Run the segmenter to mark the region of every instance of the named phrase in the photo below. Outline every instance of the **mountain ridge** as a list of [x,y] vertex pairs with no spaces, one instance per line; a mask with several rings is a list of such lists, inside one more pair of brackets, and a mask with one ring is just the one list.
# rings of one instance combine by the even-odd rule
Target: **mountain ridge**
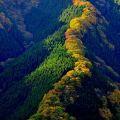
[[[24,119],[35,120],[76,120],[90,120],[88,119],[97,120],[120,120],[120,83],[119,85],[120,74],[119,67],[120,69],[119,58],[120,58],[119,51],[119,47],[120,43],[119,34],[120,30],[117,23],[119,23],[119,7],[113,4],[112,0],[108,2],[106,1],[100,1],[96,2],[93,0],[89,1],[85,0],[73,0],[73,5],[69,6],[63,12],[59,18],[62,23],[62,27],[61,27],[53,34],[46,39],[36,47],[32,48],[28,57],[28,60],[30,63],[30,65],[35,65],[34,69],[28,64],[23,70],[27,70],[28,66],[31,70],[30,73],[23,75],[23,79],[19,78],[22,74],[21,67],[17,69],[19,74],[18,79],[14,77],[8,77],[8,81],[10,78],[10,82],[3,84],[3,94],[1,91],[0,110],[2,113],[2,118],[6,120],[20,120]],[[31,57],[33,48],[37,53],[30,62],[29,59]],[[1,80],[5,78],[7,80],[7,72],[1,76]],[[103,9],[103,3],[108,3],[110,7],[106,7]],[[24,64],[24,60],[21,64],[18,62],[15,66],[20,65]],[[14,69],[8,66],[8,72]],[[104,11],[110,10],[110,14]],[[5,113],[9,114],[8,116],[4,117]],[[117,19],[114,20],[110,19],[113,17]],[[97,2],[103,2],[101,4]],[[43,59],[40,59],[42,55]],[[115,16],[114,12],[117,14]],[[42,48],[39,48],[41,46],[42,44]],[[34,49],[38,47],[39,49]]]
[[[85,58],[82,58],[82,48],[85,48],[81,45],[82,43],[83,42],[79,39],[83,37],[82,36],[91,25],[92,24],[96,25],[97,23],[99,26],[99,21],[102,23],[108,24],[106,20],[102,17],[102,18],[97,17],[97,18],[94,16],[101,16],[100,12],[98,11],[95,10],[94,6],[88,2],[77,0],[73,0],[73,4],[76,5],[85,5],[88,7],[84,8],[84,9],[81,17],[78,17],[71,20],[70,25],[70,29],[67,30],[66,35],[66,47],[68,50],[72,55],[74,57],[79,60],[80,58],[80,61],[75,63],[76,67],[74,70],[68,71],[64,77],[57,83],[54,85],[54,89],[49,91],[44,97],[36,114],[30,118],[30,120],[43,119],[59,119],[74,120],[75,118],[68,115],[70,114],[66,113],[66,106],[69,106],[69,104],[74,104],[75,101],[78,96],[76,90],[75,90],[77,85],[80,86],[80,80],[77,80],[81,78],[80,77],[76,77],[80,74],[85,74],[85,73],[89,75],[90,73],[89,69],[83,67],[86,66]],[[106,106],[105,106],[98,109],[99,111],[99,117],[101,118],[93,118],[96,119],[110,119],[113,117],[111,112],[113,112]],[[107,41],[103,42],[111,49],[114,49],[114,46],[110,43]],[[119,89],[118,91],[115,87],[115,92],[114,89],[110,96],[113,97],[112,94],[116,94],[117,92],[119,95]],[[78,32],[79,30],[84,31],[84,32]],[[88,61],[87,63],[87,67],[91,65],[88,65]],[[75,69],[77,73],[74,73]],[[78,72],[79,70],[83,72]],[[79,37],[77,36],[78,34],[79,33]],[[67,100],[65,99],[67,96]],[[100,18],[101,20],[101,21],[99,20]],[[72,81],[73,82],[73,86],[72,83]],[[52,101],[53,99],[54,101],[54,102]],[[83,47],[78,47],[81,46]],[[80,66],[81,63],[81,68]],[[68,81],[70,82],[65,82]],[[74,83],[75,82],[76,80],[76,83]],[[60,98],[63,97],[62,99]],[[120,118],[115,118],[118,119]],[[102,20],[103,18],[103,22]],[[82,61],[83,59],[83,63]]]

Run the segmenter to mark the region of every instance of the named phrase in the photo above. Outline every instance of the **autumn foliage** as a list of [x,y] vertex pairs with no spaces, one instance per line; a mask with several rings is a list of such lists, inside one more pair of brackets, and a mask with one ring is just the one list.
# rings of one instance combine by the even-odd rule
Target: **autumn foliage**
[[[85,5],[85,7],[81,16],[78,17],[71,20],[70,23],[70,29],[69,27],[65,34],[66,37],[65,46],[67,48],[69,55],[70,53],[72,57],[75,58],[74,68],[66,73],[61,79],[58,83],[55,84],[53,89],[48,92],[44,97],[37,112],[37,113],[41,119],[58,120],[74,120],[75,118],[69,115],[65,110],[65,108],[69,105],[74,103],[75,101],[79,96],[77,93],[76,88],[81,85],[81,81],[82,81],[85,75],[90,76],[91,74],[90,70],[91,66],[91,62],[84,56],[85,50],[84,46],[82,42],[82,39],[84,35],[87,30],[91,25],[96,23],[95,10],[93,6],[88,2],[80,0],[73,0],[73,4],[78,6],[83,5]],[[34,120],[36,116],[32,116],[30,120]]]

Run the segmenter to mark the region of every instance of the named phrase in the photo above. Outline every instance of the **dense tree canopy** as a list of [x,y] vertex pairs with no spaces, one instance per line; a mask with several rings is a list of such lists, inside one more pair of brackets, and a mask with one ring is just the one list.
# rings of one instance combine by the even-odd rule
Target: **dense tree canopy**
[[[120,44],[119,35],[120,31],[119,16],[119,2],[112,0],[107,1],[95,0],[73,0],[73,5],[66,6],[72,2],[68,0],[61,1],[63,0],[41,0],[41,8],[37,8],[31,9],[31,12],[25,16],[25,21],[28,26],[27,30],[30,32],[35,34],[35,41],[41,40],[42,38],[47,37],[44,39],[36,43],[20,56],[13,60],[9,59],[6,63],[2,62],[0,65],[0,87],[0,118],[3,120],[75,120],[120,120],[120,86],[119,82],[120,78],[120,64],[119,60],[120,56],[119,52],[120,50]],[[2,18],[0,15],[0,27],[9,28],[11,24],[5,13],[2,13]],[[26,4],[25,8],[32,4],[31,2]],[[1,37],[4,38],[4,36],[0,30]],[[18,7],[22,4],[19,0]],[[20,32],[15,29],[15,33]],[[39,11],[43,11],[41,15]],[[42,23],[42,27],[38,28]],[[43,8],[47,8],[44,11]],[[63,11],[61,15],[59,14]],[[48,7],[45,5],[48,4]],[[36,0],[35,5],[36,7]]]

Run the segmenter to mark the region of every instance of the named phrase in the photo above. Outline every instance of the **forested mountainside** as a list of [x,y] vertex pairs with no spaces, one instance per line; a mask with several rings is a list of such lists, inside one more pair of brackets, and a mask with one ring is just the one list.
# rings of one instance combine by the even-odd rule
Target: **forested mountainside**
[[[3,120],[72,120],[120,120],[120,43],[120,1],[118,0],[66,0],[32,0],[28,2],[24,0],[18,1],[6,0],[2,0],[0,8],[1,13],[0,21],[1,31],[2,31],[0,36],[8,35],[0,40],[8,40],[15,41],[19,39],[24,43],[34,41],[34,44],[27,50],[18,57],[13,60],[8,62],[0,67],[0,118]],[[11,30],[13,26],[15,27],[12,33]],[[10,42],[13,49],[14,43]],[[10,47],[9,42],[5,43]],[[17,34],[12,34],[17,31]],[[15,35],[18,39],[14,38]]]
[[46,0],[42,1],[36,0],[1,0],[0,3],[0,61],[2,61],[2,62],[8,59],[8,61],[22,53],[24,51],[31,46],[36,42],[40,41],[47,36],[55,31],[60,25],[57,18],[58,18],[62,10],[67,7],[67,5],[71,3],[70,0],[65,0],[64,2],[60,0],[58,1],[54,0],[53,2]]

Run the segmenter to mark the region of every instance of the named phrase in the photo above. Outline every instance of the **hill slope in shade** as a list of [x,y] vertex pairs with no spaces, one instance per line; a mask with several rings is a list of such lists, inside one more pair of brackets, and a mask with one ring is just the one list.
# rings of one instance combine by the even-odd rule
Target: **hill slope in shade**
[[71,4],[70,0],[65,0],[64,3],[60,0],[49,1],[47,0],[42,1],[36,0],[21,0],[17,1],[11,0],[2,0],[0,3],[0,61],[3,61],[9,58],[13,58],[17,56],[22,53],[33,44],[38,41],[40,41],[47,36],[55,31],[60,25],[60,23],[58,23],[58,18],[63,9],[64,9],[69,5],[67,4]]

